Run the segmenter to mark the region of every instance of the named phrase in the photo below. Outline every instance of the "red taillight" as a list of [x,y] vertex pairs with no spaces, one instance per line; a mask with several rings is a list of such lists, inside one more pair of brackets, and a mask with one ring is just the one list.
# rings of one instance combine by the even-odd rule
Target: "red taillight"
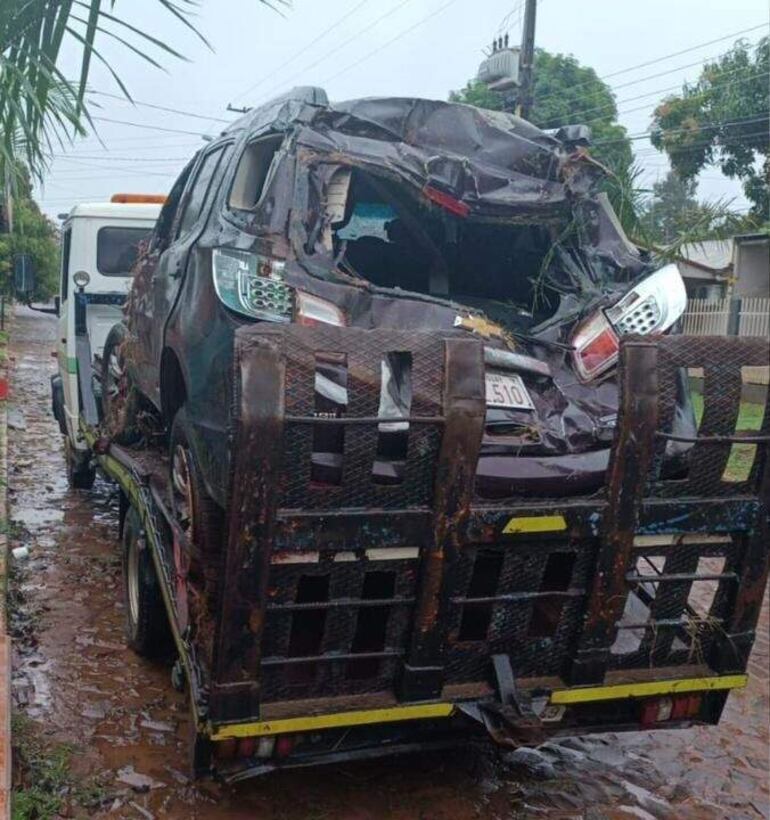
[[671,697],[654,698],[643,701],[641,708],[640,721],[641,725],[647,727],[670,720],[681,720],[696,717],[700,711],[701,703],[701,694],[688,694]]
[[242,738],[238,741],[237,756],[244,758],[252,757],[255,753],[257,745],[257,738],[253,737],[247,737],[246,738]]
[[423,189],[423,193],[427,198],[447,211],[461,217],[467,217],[470,212],[470,208],[467,204],[436,188],[426,185]]
[[281,735],[276,738],[274,756],[280,758],[284,758],[290,755],[295,745],[295,737],[292,735]]
[[618,337],[601,310],[579,325],[573,335],[572,342],[574,349],[574,363],[579,376],[584,380],[589,380],[607,370],[617,361],[619,346]]

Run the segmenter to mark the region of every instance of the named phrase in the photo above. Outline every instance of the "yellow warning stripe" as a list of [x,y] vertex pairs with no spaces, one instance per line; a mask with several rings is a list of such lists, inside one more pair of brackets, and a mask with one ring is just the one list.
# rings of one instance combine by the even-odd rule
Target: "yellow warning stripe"
[[310,716],[240,724],[222,725],[212,729],[210,736],[214,741],[232,738],[272,735],[293,732],[308,731],[339,727],[422,719],[449,717],[454,711],[454,705],[449,703],[438,703],[346,712],[334,714]]
[[654,681],[593,687],[581,687],[554,691],[549,699],[552,704],[571,704],[628,698],[701,691],[721,690],[745,687],[749,676],[743,674],[709,677]]
[[502,530],[503,534],[511,534],[545,532],[564,531],[567,527],[567,523],[563,515],[544,515],[540,516],[535,516],[515,517],[511,518]]

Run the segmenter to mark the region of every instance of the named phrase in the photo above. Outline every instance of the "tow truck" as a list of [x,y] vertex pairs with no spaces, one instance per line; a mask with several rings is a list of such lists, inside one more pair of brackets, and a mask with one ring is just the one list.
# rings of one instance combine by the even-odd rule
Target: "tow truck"
[[[483,358],[476,341],[430,337],[414,355],[432,366],[414,369],[415,391],[430,398],[440,412],[408,419],[423,435],[423,446],[410,453],[412,475],[429,485],[424,492],[383,505],[379,489],[363,480],[323,505],[288,505],[286,492],[301,492],[295,458],[318,417],[308,410],[312,369],[305,360],[313,348],[343,351],[357,377],[349,387],[351,412],[339,419],[352,452],[383,420],[354,410],[371,406],[384,350],[393,349],[393,332],[340,333],[338,328],[250,328],[235,339],[236,394],[230,426],[240,464],[231,479],[221,604],[214,620],[213,661],[207,665],[191,635],[186,579],[190,544],[169,506],[168,456],[163,443],[149,437],[129,446],[111,441],[100,426],[98,357],[103,338],[102,305],[117,311],[126,291],[66,250],[96,237],[86,217],[74,212],[64,231],[65,252],[60,303],[61,345],[53,398],[76,488],[97,468],[120,489],[119,523],[127,604],[145,631],[170,631],[176,656],[171,680],[187,693],[192,720],[190,757],[193,774],[234,781],[275,770],[486,741],[516,748],[559,736],[717,724],[730,691],[743,686],[768,572],[769,407],[759,431],[737,431],[742,367],[766,364],[766,342],[762,339],[673,336],[623,338],[619,363],[620,409],[606,484],[599,494],[570,498],[480,502],[473,493],[479,428],[484,418]],[[705,410],[691,445],[688,474],[665,480],[660,472],[681,369],[702,368]],[[756,446],[749,476],[738,482],[725,478],[727,459],[734,444]],[[121,219],[131,207],[151,224],[151,205],[122,204]]]

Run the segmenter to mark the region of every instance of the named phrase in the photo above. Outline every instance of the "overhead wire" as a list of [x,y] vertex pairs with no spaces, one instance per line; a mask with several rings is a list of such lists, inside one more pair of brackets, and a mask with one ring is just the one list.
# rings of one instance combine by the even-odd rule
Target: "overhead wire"
[[328,34],[338,26],[354,14],[370,0],[360,0],[355,7],[348,11],[336,20],[321,33],[286,60],[280,64],[269,73],[263,77],[244,91],[232,96],[234,100],[241,99],[261,85],[273,77],[323,39]]
[[457,0],[449,0],[441,6],[401,32],[379,47],[369,52],[357,60],[324,80],[323,84],[330,82],[350,70],[370,59],[377,54],[431,19],[441,13],[447,8],[457,2]]

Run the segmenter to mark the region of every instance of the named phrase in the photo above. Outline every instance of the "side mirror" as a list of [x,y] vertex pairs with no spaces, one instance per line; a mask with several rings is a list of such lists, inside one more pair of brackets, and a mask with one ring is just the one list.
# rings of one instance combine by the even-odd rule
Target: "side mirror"
[[13,259],[14,289],[19,298],[29,300],[31,297],[36,285],[36,273],[34,260],[30,254],[24,253],[15,254]]
[[55,315],[59,316],[61,311],[61,298],[58,294],[54,298],[54,305]]

